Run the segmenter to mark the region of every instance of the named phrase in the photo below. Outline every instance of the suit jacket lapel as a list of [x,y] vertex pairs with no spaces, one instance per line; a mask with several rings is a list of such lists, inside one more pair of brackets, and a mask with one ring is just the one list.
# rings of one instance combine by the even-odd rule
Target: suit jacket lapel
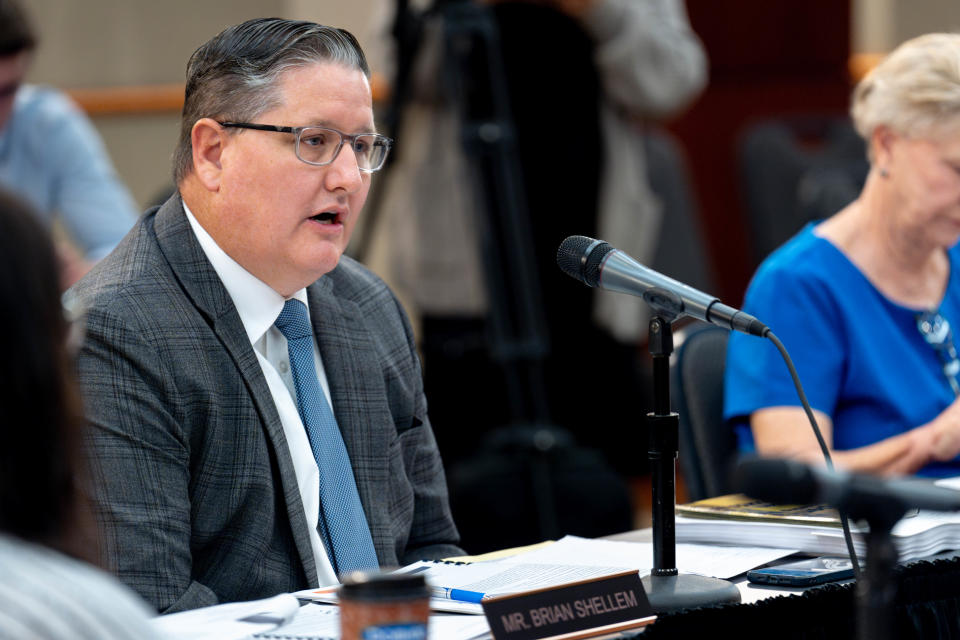
[[386,394],[381,365],[359,307],[354,302],[337,297],[330,278],[323,277],[308,288],[311,318],[329,385],[336,419],[350,457],[359,494],[378,555],[383,559],[385,550],[392,544],[384,505],[385,497],[376,493],[375,486],[382,486],[389,476],[389,457],[382,447],[395,439],[395,435],[381,432],[386,427],[393,428],[388,409],[383,402]]
[[203,251],[184,213],[179,195],[175,194],[157,213],[154,226],[158,243],[181,286],[207,321],[232,357],[251,396],[278,462],[282,487],[296,547],[301,558],[308,582],[313,585],[318,579],[298,484],[288,446],[286,442],[281,421],[258,360],[230,296]]

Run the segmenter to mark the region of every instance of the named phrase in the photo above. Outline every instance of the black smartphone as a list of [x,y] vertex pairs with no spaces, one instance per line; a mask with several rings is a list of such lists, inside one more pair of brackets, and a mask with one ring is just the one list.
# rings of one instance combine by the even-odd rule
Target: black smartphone
[[748,571],[747,578],[750,582],[761,584],[770,584],[788,586],[809,586],[847,579],[853,577],[852,563],[848,557],[834,556],[825,556],[790,562],[779,565],[760,568]]

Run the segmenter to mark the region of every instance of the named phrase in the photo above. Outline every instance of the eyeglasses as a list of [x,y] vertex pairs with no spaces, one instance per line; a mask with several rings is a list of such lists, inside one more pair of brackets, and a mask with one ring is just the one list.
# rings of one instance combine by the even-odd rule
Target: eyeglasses
[[960,360],[953,342],[951,328],[946,318],[936,311],[925,311],[917,316],[917,326],[927,343],[931,345],[938,353],[942,362],[944,373],[955,395],[960,397],[960,383],[958,383],[957,376],[960,371]]
[[295,152],[298,159],[310,165],[323,166],[332,163],[338,155],[345,141],[349,142],[357,160],[359,169],[364,172],[372,173],[382,168],[393,142],[391,138],[373,133],[365,133],[350,135],[331,128],[311,126],[299,127],[278,126],[262,124],[227,122],[220,122],[221,126],[229,128],[238,128],[294,134],[296,138]]

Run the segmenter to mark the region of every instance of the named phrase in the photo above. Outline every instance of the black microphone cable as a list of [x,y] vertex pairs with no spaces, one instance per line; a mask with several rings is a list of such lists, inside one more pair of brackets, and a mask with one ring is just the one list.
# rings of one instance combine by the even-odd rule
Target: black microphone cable
[[[787,350],[777,336],[768,327],[762,336],[767,338],[776,346],[788,369],[803,408],[822,452],[827,468],[832,471],[834,467],[831,455],[816,420],[793,362]],[[854,573],[854,580],[859,581],[861,574],[861,570],[853,541],[848,518],[844,510],[838,509],[844,538]]]

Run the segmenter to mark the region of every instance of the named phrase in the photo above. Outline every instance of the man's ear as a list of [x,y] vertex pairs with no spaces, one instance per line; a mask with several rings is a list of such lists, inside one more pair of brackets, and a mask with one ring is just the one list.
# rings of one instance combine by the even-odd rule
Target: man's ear
[[193,173],[199,180],[208,191],[219,191],[222,171],[221,158],[228,132],[218,123],[211,118],[202,118],[195,123],[191,132],[192,153],[194,169]]

